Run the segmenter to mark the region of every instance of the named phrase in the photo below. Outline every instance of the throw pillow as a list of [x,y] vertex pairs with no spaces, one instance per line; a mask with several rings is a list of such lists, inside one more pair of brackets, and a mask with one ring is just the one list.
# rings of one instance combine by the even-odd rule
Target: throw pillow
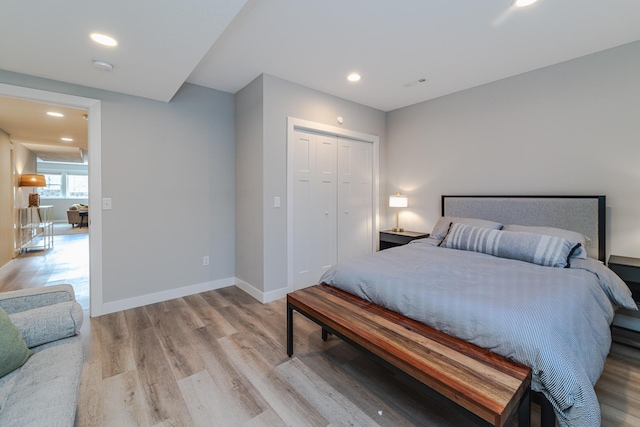
[[453,249],[459,249],[484,253],[503,258],[513,259],[551,267],[569,267],[569,259],[581,243],[574,244],[563,238],[525,232],[503,231],[456,223],[452,223],[450,230],[445,239],[442,246]]
[[2,377],[18,368],[22,366],[33,353],[27,346],[20,332],[11,320],[6,312],[0,307],[0,377]]

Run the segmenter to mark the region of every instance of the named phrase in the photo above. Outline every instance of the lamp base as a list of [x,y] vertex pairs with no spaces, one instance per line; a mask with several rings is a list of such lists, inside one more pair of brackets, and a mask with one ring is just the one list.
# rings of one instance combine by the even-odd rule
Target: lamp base
[[404,228],[395,228],[395,227],[391,229],[391,231],[396,232],[404,232]]
[[29,196],[29,206],[27,207],[39,207],[40,199],[40,198],[39,194],[35,193],[30,193]]

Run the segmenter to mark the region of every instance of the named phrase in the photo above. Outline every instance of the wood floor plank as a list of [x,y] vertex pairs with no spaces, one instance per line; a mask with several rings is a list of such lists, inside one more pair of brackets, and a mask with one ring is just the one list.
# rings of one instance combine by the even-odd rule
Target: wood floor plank
[[276,414],[274,410],[269,409],[243,424],[243,427],[285,427],[287,426],[281,418]]
[[148,328],[135,333],[133,341],[133,352],[138,376],[143,389],[146,405],[146,412],[151,424],[157,424],[169,420],[174,420],[176,426],[187,426],[194,425],[172,372],[169,362],[166,357],[161,344],[153,328]]
[[228,410],[246,414],[246,420],[253,418],[268,409],[269,405],[244,373],[236,369],[212,331],[212,326],[207,326],[198,330],[200,341],[194,341],[193,349],[209,356],[204,359],[205,366],[219,392],[215,394],[220,402],[225,404]]
[[235,339],[234,335],[219,340],[225,351],[236,368],[243,373],[252,383],[282,420],[289,426],[325,426],[329,423],[316,408],[294,389],[290,385],[256,349],[244,345]]
[[291,387],[307,401],[328,420],[333,424],[340,424],[346,420],[353,425],[369,426],[377,424],[370,416],[366,414],[351,401],[347,399],[333,387],[326,382],[323,378],[317,375],[305,365],[297,358],[293,357],[288,361],[276,367],[275,371],[279,373],[281,377],[289,383]]
[[192,375],[204,369],[205,365],[199,352],[193,349],[193,342],[197,339],[197,335],[195,326],[192,322],[192,315],[182,308],[172,310],[172,316],[161,315],[156,317],[153,321],[154,329],[173,372],[176,379],[181,379]]
[[101,343],[101,347],[102,374],[104,379],[135,369],[131,347],[131,342],[125,321],[124,312],[118,312],[99,317],[95,321],[100,325],[99,330]]
[[202,297],[202,294],[188,296],[183,298],[187,304],[198,317],[204,326],[210,326],[209,330],[215,330],[217,338],[233,334],[237,332],[235,328],[222,316],[220,312],[213,307],[210,303],[211,299],[208,300]]
[[217,384],[206,369],[189,377],[177,381],[183,396],[194,422],[198,426],[239,426],[258,416],[261,411],[257,414],[251,414],[245,411],[242,405],[237,403],[240,401],[234,396],[228,395],[228,387],[223,384]]
[[103,420],[105,427],[129,427],[149,425],[150,423],[146,409],[146,404],[143,391],[136,371],[128,371],[108,378],[103,381],[103,395],[104,409]]
[[76,414],[76,425],[87,427],[99,427],[103,425],[104,413],[104,401],[102,371],[102,365],[99,356],[90,363],[84,363],[79,390],[78,403]]

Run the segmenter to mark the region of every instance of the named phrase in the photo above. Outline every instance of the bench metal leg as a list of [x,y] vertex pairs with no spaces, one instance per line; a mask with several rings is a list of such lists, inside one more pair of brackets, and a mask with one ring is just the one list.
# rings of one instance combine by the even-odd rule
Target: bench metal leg
[[556,422],[555,413],[553,407],[549,401],[545,398],[543,398],[540,403],[541,409],[541,427],[555,427],[555,420]]
[[323,341],[327,341],[329,333],[323,326],[322,328],[322,339]]
[[293,353],[293,313],[294,307],[287,301],[287,353],[290,358]]
[[530,427],[531,411],[531,393],[530,388],[528,388],[521,400],[518,410],[518,427]]

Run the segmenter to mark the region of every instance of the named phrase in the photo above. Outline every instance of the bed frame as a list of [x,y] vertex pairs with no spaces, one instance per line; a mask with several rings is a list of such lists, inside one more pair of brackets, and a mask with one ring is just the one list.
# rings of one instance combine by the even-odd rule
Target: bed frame
[[[293,312],[297,311],[321,326],[323,341],[331,333],[356,346],[389,368],[405,375],[424,388],[429,395],[452,406],[479,425],[503,426],[517,416],[519,426],[528,426],[530,422],[530,401],[541,405],[541,426],[555,426],[555,416],[552,406],[543,395],[530,390],[531,373],[529,368],[455,338],[330,286],[322,284],[287,294],[287,352],[290,357],[293,353]],[[590,239],[587,249],[588,256],[604,261],[606,257],[605,222],[606,196],[442,196],[442,216],[479,218],[510,224],[557,227],[582,233]]]
[[442,195],[442,216],[475,218],[510,224],[556,227],[581,233],[590,239],[587,246],[587,252],[589,256],[604,262],[606,258],[606,196],[450,196]]

